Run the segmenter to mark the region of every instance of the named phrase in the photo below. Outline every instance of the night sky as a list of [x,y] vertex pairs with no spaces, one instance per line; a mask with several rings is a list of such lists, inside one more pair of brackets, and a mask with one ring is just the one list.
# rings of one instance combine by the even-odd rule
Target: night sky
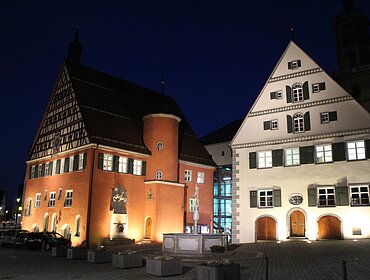
[[[7,0],[0,3],[1,60],[0,85],[1,101],[0,105],[1,129],[0,137],[2,158],[0,167],[1,181],[0,190],[6,190],[8,204],[14,203],[18,185],[23,183],[28,150],[33,141],[43,115],[60,67],[67,54],[69,42],[74,38],[75,26],[80,25],[80,40],[83,47],[81,64],[158,91],[161,89],[161,74],[165,80],[165,93],[175,98],[197,135],[202,136],[238,118],[244,117],[285,49],[291,37],[290,26],[294,26],[294,40],[301,47],[329,73],[336,69],[335,38],[333,31],[333,23],[335,16],[342,7],[342,0],[286,0],[234,1],[170,0],[166,1],[118,0],[85,1],[71,0],[55,1]],[[370,16],[370,0],[355,0],[356,6],[364,9]]]

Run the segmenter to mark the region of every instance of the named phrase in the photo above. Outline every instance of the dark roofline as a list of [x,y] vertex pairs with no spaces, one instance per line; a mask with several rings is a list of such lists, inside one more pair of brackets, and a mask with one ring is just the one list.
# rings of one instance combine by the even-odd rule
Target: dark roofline
[[218,143],[231,141],[237,132],[242,123],[244,119],[245,118],[241,118],[233,121],[222,127],[214,131],[213,131],[206,135],[200,138],[201,143],[204,145],[208,145]]

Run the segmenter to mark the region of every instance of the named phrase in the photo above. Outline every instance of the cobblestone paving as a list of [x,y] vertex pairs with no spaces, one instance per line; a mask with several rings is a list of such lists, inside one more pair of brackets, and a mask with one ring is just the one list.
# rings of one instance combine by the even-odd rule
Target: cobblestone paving
[[[252,244],[244,244],[237,248],[225,257],[241,264],[241,279],[256,280],[266,280],[266,257],[268,257],[268,275],[270,280],[311,279],[321,279],[325,280],[336,279],[343,279],[342,267],[342,260],[346,261],[348,276],[347,280],[370,280],[370,240],[361,240],[357,242],[347,241],[324,241],[308,243],[304,242],[283,242],[279,244],[274,242],[268,242]],[[204,259],[183,257],[183,274],[172,277],[157,277],[146,274],[145,268],[119,269],[113,268],[111,264],[91,264],[83,260],[68,260],[64,258],[51,257],[50,252],[31,251],[24,249],[0,248],[0,279],[35,279],[39,280],[46,279],[114,279],[128,280],[135,279],[195,279],[196,275],[195,267],[199,263],[203,262],[209,258]],[[161,247],[157,245],[147,252],[152,254]]]

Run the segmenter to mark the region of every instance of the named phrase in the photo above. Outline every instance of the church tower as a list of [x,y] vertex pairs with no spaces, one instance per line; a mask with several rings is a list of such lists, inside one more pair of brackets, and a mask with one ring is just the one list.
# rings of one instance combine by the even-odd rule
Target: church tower
[[369,25],[369,18],[363,10],[356,8],[352,0],[343,0],[343,10],[338,13],[335,19],[334,27],[336,38],[336,47],[338,68],[335,72],[335,79],[355,98],[362,103],[370,105],[370,48]]

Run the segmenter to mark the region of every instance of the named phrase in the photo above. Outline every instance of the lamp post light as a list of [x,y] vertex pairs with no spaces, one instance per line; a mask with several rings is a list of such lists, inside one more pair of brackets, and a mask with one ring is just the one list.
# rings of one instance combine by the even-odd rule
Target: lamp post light
[[20,201],[20,198],[17,198],[16,201],[17,202],[16,207],[16,214],[15,225],[15,229],[17,229],[18,217],[19,210],[22,210],[22,207],[20,206],[18,206]]

